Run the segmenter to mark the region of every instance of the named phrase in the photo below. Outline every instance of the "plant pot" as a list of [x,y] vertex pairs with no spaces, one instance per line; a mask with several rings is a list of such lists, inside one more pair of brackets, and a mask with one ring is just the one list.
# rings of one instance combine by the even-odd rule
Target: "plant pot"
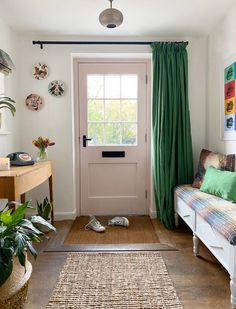
[[19,263],[18,258],[14,258],[13,263],[13,269],[12,273],[5,283],[0,287],[0,308],[3,309],[22,309],[26,300],[29,279],[31,275],[32,271],[32,267],[31,263],[27,260],[26,261],[26,272],[24,267]]

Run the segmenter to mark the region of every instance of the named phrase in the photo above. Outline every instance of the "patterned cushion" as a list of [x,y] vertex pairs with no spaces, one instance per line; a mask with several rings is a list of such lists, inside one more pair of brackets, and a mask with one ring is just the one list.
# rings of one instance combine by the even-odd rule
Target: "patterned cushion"
[[200,156],[197,173],[196,173],[194,181],[192,185],[192,187],[196,188],[200,188],[207,168],[210,166],[212,166],[216,168],[221,170],[234,171],[235,155],[236,154],[225,155],[217,153],[204,149],[201,150]]
[[234,246],[236,245],[236,204],[225,200],[219,197],[206,193],[202,192],[198,189],[186,185],[182,186],[176,187],[175,192],[183,201],[205,220]]

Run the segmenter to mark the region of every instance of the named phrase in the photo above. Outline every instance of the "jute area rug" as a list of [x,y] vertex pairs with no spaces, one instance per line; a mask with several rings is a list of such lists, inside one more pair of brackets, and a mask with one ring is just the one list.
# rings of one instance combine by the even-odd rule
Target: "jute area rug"
[[178,298],[174,287],[163,260],[161,256],[156,252],[142,251],[144,252],[92,253],[86,253],[78,252],[69,254],[57,282],[47,308],[91,309],[89,308],[118,309],[162,309],[166,308],[179,309],[183,308]]

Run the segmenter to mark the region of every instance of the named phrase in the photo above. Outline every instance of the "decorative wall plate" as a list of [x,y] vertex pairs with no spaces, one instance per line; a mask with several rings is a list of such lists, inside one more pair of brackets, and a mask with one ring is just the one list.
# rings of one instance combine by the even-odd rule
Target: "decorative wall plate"
[[63,81],[57,80],[55,80],[51,82],[48,86],[48,91],[52,96],[59,97],[63,95],[65,91],[65,86]]
[[29,94],[31,95],[27,96],[25,103],[29,110],[33,111],[37,111],[39,110],[43,107],[44,103],[44,101],[42,97],[36,94]]
[[38,63],[34,65],[33,71],[33,75],[35,79],[40,80],[45,79],[47,77],[49,72],[48,67],[46,64],[40,63]]

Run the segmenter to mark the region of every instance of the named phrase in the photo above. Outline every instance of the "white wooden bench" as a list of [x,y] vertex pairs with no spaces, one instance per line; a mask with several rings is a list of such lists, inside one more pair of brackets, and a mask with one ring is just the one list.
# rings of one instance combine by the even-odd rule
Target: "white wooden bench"
[[176,228],[178,225],[179,215],[191,229],[193,232],[193,252],[196,257],[199,253],[199,238],[212,253],[224,267],[228,272],[230,276],[231,303],[233,308],[236,308],[236,246],[232,244],[207,222],[198,212],[188,205],[185,200],[181,198],[175,193],[175,220]]

